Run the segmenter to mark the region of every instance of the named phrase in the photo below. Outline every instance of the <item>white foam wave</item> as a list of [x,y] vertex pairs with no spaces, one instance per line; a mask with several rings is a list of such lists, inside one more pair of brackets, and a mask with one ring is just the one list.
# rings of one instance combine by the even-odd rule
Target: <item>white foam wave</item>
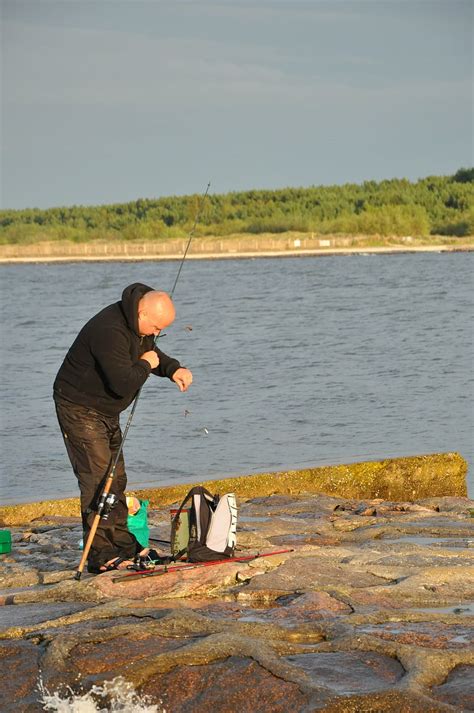
[[90,690],[82,694],[75,694],[69,686],[62,692],[57,691],[51,692],[45,688],[41,679],[38,685],[41,696],[41,702],[44,710],[56,713],[166,713],[165,709],[156,704],[152,703],[148,696],[139,696],[131,683],[127,681],[122,677],[118,677],[99,685],[93,685]]

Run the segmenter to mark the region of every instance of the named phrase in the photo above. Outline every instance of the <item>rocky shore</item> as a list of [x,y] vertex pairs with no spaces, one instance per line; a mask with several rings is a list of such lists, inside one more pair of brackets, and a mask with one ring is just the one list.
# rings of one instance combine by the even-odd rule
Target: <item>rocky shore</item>
[[[61,697],[80,696],[95,687],[96,696],[113,697],[114,686],[133,686],[134,695],[150,712],[224,712],[385,711],[410,712],[474,710],[474,502],[463,496],[438,496],[413,499],[356,498],[308,492],[239,496],[238,554],[292,550],[246,563],[229,562],[222,565],[126,581],[115,572],[72,580],[79,558],[80,520],[72,515],[42,514],[31,522],[14,526],[12,554],[0,557],[1,619],[0,647],[3,675],[1,711],[41,711],[54,692]],[[169,539],[169,506],[154,504],[149,517],[152,538]]]

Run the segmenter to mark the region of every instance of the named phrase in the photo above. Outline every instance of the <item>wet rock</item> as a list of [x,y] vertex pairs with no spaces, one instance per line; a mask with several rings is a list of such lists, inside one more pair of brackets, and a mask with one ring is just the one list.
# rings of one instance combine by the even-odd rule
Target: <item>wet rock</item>
[[435,536],[444,538],[449,537],[459,537],[474,538],[474,521],[466,516],[460,516],[454,517],[441,514],[435,518],[431,517],[425,518],[421,523],[416,516],[410,523],[407,518],[399,527],[399,532],[408,535]]
[[99,591],[97,587],[93,586],[94,577],[89,577],[85,576],[79,583],[69,578],[60,582],[46,586],[36,586],[13,591],[7,595],[0,596],[0,604],[19,604],[51,602],[98,602],[106,600],[106,596]]
[[400,622],[358,627],[356,632],[378,637],[387,641],[396,641],[397,643],[408,644],[431,649],[463,649],[474,646],[474,622],[470,627],[467,621],[458,625],[452,625],[430,621],[432,622]]
[[325,557],[309,555],[305,557],[293,557],[285,562],[276,570],[254,578],[245,588],[239,591],[238,596],[243,599],[274,599],[285,593],[306,590],[318,590],[328,586],[345,591],[355,588],[364,588],[376,586],[385,580],[359,569],[345,565],[334,564]]
[[286,606],[285,596],[276,601],[277,606],[258,611],[242,612],[239,621],[268,621],[281,622],[283,626],[293,627],[297,624],[335,617],[339,615],[352,613],[352,607],[324,592],[310,592],[291,598]]
[[472,568],[464,567],[447,567],[439,566],[425,569],[412,575],[408,573],[402,574],[399,579],[388,586],[383,586],[361,589],[354,589],[351,593],[351,599],[353,603],[362,603],[380,607],[383,601],[393,608],[443,606],[451,604],[460,604],[465,601],[471,601],[474,588],[474,572]]
[[[80,555],[81,523],[43,520],[13,531],[13,553],[0,559],[0,574],[6,583],[0,601],[18,604],[0,609],[1,638],[11,646],[11,656],[28,658],[32,672],[40,665],[47,684],[91,687],[92,683],[121,674],[135,684],[156,692],[155,701],[176,699],[176,710],[267,710],[312,710],[404,713],[445,710],[447,702],[472,695],[466,683],[472,671],[472,642],[471,609],[474,575],[471,565],[474,522],[468,515],[471,502],[464,498],[431,498],[414,503],[380,498],[363,500],[289,492],[241,502],[238,542],[242,552],[292,548],[292,552],[247,563],[227,562],[221,565],[113,584],[118,572],[72,580]],[[169,538],[169,511],[165,507],[151,512],[155,536]],[[246,675],[257,688],[257,701],[249,701]],[[27,710],[20,697],[15,712]],[[30,656],[23,643],[33,647],[36,656]],[[330,677],[336,669],[340,673],[337,682]],[[228,689],[232,708],[226,708]],[[235,671],[241,674],[234,689]]]
[[39,697],[38,689],[39,663],[41,655],[41,648],[32,643],[24,641],[0,642],[0,662],[2,670],[2,683],[0,697],[0,710],[6,713],[10,711],[41,710],[37,708]]
[[378,514],[378,512],[375,506],[367,506],[363,505],[361,506],[355,510],[355,514],[362,516],[374,516]]
[[300,596],[292,601],[290,605],[291,612],[299,611],[303,614],[307,611],[312,612],[317,612],[324,617],[351,613],[352,609],[348,604],[325,592],[310,592]]
[[119,636],[113,639],[101,642],[81,643],[72,649],[68,657],[68,667],[81,673],[83,683],[86,677],[100,673],[106,673],[108,677],[116,675],[120,672],[124,672],[131,661],[137,661],[175,650],[187,644],[189,640],[161,637],[156,634],[156,630],[149,632],[145,621],[138,624],[132,625],[126,635]]
[[133,599],[145,599],[158,596],[166,598],[211,595],[230,588],[237,583],[237,572],[245,570],[245,564],[226,562],[212,567],[199,567],[164,573],[159,576],[154,575],[128,581],[115,581],[118,574],[106,573],[95,578],[91,586],[96,589],[100,596],[111,598],[123,597]]
[[167,713],[222,713],[232,711],[238,711],[242,713],[255,713],[259,711],[272,711],[272,713],[285,713],[303,710],[309,699],[295,684],[275,676],[251,659],[234,656],[223,661],[210,664],[206,666],[176,666],[170,672],[151,678],[141,690],[155,699],[161,700]]
[[[258,531],[267,541],[276,536],[284,534],[286,535],[299,534],[311,534],[319,532],[319,521],[316,516],[311,512],[307,517],[305,513],[294,514],[283,516],[274,516],[262,522],[258,523]],[[241,527],[245,528],[246,522]],[[255,528],[256,524],[251,527]]]
[[250,581],[252,577],[260,575],[265,573],[266,569],[256,569],[248,567],[244,570],[236,572],[236,581],[238,584],[242,583],[246,583]]
[[468,515],[470,509],[474,508],[474,500],[464,497],[445,496],[445,497],[426,498],[418,501],[419,505],[424,505],[435,508],[440,512],[451,512]]
[[[474,563],[474,558],[468,547],[461,547],[465,542],[461,540],[449,541],[437,540],[433,538],[409,538],[402,537],[398,539],[385,539],[363,543],[343,560],[346,563],[350,563],[359,567],[370,565],[375,565],[380,568],[400,568],[393,578],[398,578],[403,575],[413,574],[420,570],[435,566],[455,566],[467,567]],[[375,571],[372,566],[371,571]]]
[[268,511],[270,508],[272,513],[276,513],[276,510],[287,512],[295,508],[299,508],[301,503],[308,501],[305,496],[291,495],[284,495],[274,494],[272,495],[266,495],[247,499],[245,503],[247,507],[252,506],[256,506],[259,511]]
[[277,545],[282,545],[290,546],[296,549],[309,545],[319,547],[336,546],[340,544],[340,540],[333,536],[326,536],[322,533],[316,532],[312,534],[299,534],[275,536],[269,538],[272,544]]
[[71,580],[74,578],[75,572],[74,570],[59,570],[61,571],[45,572],[39,572],[40,582],[43,584],[52,584],[63,581]]
[[433,688],[431,692],[435,699],[442,701],[456,707],[457,710],[464,711],[470,711],[474,710],[474,665],[458,665],[450,673],[446,681],[442,684]]
[[361,516],[394,517],[408,514],[409,513],[415,513],[419,516],[429,516],[439,509],[437,505],[427,506],[411,502],[389,502],[381,500],[373,500],[368,502],[358,503],[359,502],[352,503],[350,507],[345,506],[345,510],[353,510],[354,514]]
[[239,545],[247,550],[254,551],[271,550],[272,542],[261,534],[254,531],[251,531],[239,529],[239,534],[238,539]]
[[[49,641],[47,653],[42,660],[43,672],[49,684],[52,680],[57,683],[66,678],[70,681],[75,680],[78,671],[70,667],[70,657],[74,655],[75,646],[90,640],[94,642],[94,646],[104,644],[105,649],[109,646],[113,651],[115,646],[114,642],[119,635],[114,631],[119,628],[124,638],[131,636],[135,627],[148,627],[153,621],[152,617],[139,619],[132,614],[128,616],[120,615],[113,617],[87,619],[73,623],[59,620],[50,622],[50,627],[46,621],[38,631],[29,632],[28,637],[35,641]],[[59,643],[59,650],[64,646],[68,649],[61,666],[52,668],[47,656],[52,646]],[[154,629],[154,636],[160,635]],[[79,670],[81,678],[84,672]],[[73,678],[69,678],[72,672],[74,674]],[[164,616],[164,612],[160,612],[160,616]],[[134,659],[128,659],[129,663]]]
[[[255,608],[244,603],[238,603],[234,600],[230,601],[222,601],[219,599],[214,599],[202,604],[199,611],[208,618],[220,621],[224,621],[228,622],[241,619],[245,621],[260,620],[258,615],[266,613],[267,609],[259,608]],[[182,600],[190,604],[194,600]]]
[[[332,517],[331,520],[333,528],[338,533],[351,533],[356,530],[359,530],[366,527],[372,521],[356,521],[351,518],[340,518]],[[372,522],[375,524],[375,518]]]
[[288,661],[295,666],[300,667],[310,674],[313,682],[318,685],[346,695],[356,693],[368,693],[389,688],[399,681],[406,674],[403,666],[396,660],[390,657],[371,652],[338,652],[336,653],[309,653],[286,657]]
[[[29,536],[27,541],[31,543],[35,543],[38,545],[42,545],[51,546],[53,542],[52,538],[49,535],[31,533]],[[26,540],[26,537],[22,538]]]
[[57,527],[61,526],[66,527],[82,527],[82,522],[81,517],[77,517],[57,515],[52,514],[40,517],[34,518],[30,522],[37,524],[37,527],[50,527],[48,526]]
[[35,534],[49,533],[54,533],[55,530],[62,529],[61,526],[60,526],[53,524],[47,524],[43,525],[39,525],[31,528],[31,532]]
[[316,700],[314,710],[321,710],[327,713],[447,713],[448,708],[442,703],[437,703],[426,696],[409,691],[399,690],[394,691],[372,692],[368,695],[339,696],[321,704]]
[[87,609],[90,605],[79,603],[72,603],[66,602],[64,603],[44,604],[40,607],[36,604],[28,604],[16,606],[8,606],[0,607],[0,631],[9,627],[22,627],[40,623]]
[[14,567],[9,570],[4,570],[4,572],[0,574],[0,586],[2,589],[26,587],[40,583],[40,576],[38,571],[33,569],[22,569],[19,567]]

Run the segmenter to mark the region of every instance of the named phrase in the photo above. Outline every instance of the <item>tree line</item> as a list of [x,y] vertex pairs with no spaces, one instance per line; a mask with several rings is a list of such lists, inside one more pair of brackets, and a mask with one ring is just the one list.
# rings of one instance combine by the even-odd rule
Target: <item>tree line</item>
[[[195,235],[213,235],[224,236],[241,233],[280,233],[288,231],[311,232],[318,234],[356,234],[390,236],[419,236],[438,235],[459,236],[474,235],[474,168],[461,168],[453,176],[431,176],[412,182],[406,179],[395,179],[352,184],[271,190],[252,190],[206,196]],[[24,243],[51,240],[89,241],[94,240],[160,240],[187,236],[193,224],[202,199],[198,195],[156,198],[142,198],[126,203],[96,206],[76,206],[45,209],[0,210],[0,243]]]

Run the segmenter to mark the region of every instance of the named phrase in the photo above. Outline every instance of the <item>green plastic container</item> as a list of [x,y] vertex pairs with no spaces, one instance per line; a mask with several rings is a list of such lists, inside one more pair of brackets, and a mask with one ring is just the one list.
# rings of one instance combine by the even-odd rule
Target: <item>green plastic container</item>
[[139,500],[140,504],[140,509],[133,515],[128,514],[127,521],[127,528],[136,538],[142,547],[148,547],[149,543],[149,529],[147,517],[147,510],[149,502],[148,500]]
[[11,532],[8,530],[0,530],[0,554],[7,554],[11,552]]

